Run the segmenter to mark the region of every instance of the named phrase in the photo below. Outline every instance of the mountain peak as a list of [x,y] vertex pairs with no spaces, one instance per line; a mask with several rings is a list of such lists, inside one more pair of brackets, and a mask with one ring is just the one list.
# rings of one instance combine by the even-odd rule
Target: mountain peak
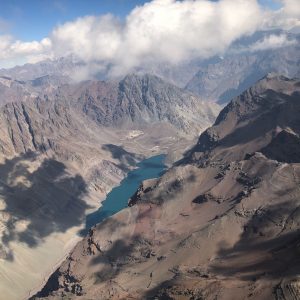
[[194,158],[202,163],[210,159],[216,160],[219,158],[231,160],[236,160],[241,159],[248,153],[258,151],[270,143],[279,125],[282,128],[288,128],[299,134],[300,130],[295,112],[300,110],[299,101],[300,83],[300,79],[290,79],[286,77],[272,74],[263,78],[253,86],[231,101],[220,113],[216,120],[214,125],[203,133],[200,137],[198,143],[193,150]]

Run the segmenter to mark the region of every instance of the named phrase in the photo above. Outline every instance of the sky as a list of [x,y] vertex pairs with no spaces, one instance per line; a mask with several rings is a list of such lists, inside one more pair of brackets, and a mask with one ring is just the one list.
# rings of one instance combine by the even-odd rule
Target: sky
[[135,6],[144,4],[147,1],[139,0],[0,0],[0,31],[1,29],[1,23],[6,23],[1,33],[11,34],[16,38],[24,41],[39,40],[50,34],[54,27],[82,16],[91,15],[101,15],[111,13],[123,19]]
[[[39,40],[50,34],[54,27],[58,26],[68,21],[73,20],[79,17],[87,15],[101,15],[110,13],[123,18],[136,6],[145,4],[146,0],[25,0],[0,0],[0,33],[11,34],[16,38],[24,41]],[[260,0],[261,4],[272,9],[278,9],[281,5],[280,1],[268,0]]]
[[[163,63],[176,64],[195,58],[204,59],[217,55],[223,55],[234,42],[240,38],[262,30],[266,31],[276,29],[288,30],[294,27],[300,26],[300,0],[152,0],[146,1],[136,0],[5,0],[0,0],[0,67],[10,67],[26,63],[34,63],[46,59],[54,59],[69,55],[85,62],[89,66],[79,74],[79,79],[83,79],[110,66],[110,70],[112,77],[122,75],[142,65]],[[281,47],[291,42],[285,33],[275,36],[271,34],[250,46],[249,50],[262,50],[271,47]]]

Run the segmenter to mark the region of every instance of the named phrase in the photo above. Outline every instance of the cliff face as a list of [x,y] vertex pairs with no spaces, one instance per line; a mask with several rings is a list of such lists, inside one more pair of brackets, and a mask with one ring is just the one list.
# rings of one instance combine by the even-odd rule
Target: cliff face
[[300,294],[299,271],[299,196],[300,170],[298,162],[300,124],[299,119],[299,81],[276,76],[268,76],[229,104],[220,114],[215,124],[200,136],[198,144],[188,153],[185,158],[159,179],[145,182],[130,201],[130,207],[92,228],[88,236],[76,245],[68,257],[51,277],[43,289],[34,298],[60,299],[61,295],[74,300],[78,296],[88,299],[214,299],[289,299],[298,299]]

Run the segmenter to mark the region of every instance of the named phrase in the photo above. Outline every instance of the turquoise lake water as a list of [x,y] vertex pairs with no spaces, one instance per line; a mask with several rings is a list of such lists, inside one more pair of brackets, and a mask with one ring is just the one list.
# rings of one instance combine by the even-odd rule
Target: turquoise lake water
[[86,220],[86,230],[99,223],[106,218],[118,212],[123,208],[127,207],[129,198],[134,194],[143,180],[149,179],[156,178],[160,176],[165,172],[166,168],[164,162],[166,155],[157,155],[144,160],[137,164],[137,169],[130,171],[125,179],[123,179],[119,186],[113,188],[111,192],[107,194],[106,199],[102,202],[102,206],[95,212],[87,215]]

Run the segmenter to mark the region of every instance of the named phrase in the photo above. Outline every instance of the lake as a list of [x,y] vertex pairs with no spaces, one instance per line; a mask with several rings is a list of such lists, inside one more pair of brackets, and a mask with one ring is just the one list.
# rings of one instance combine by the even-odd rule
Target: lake
[[137,168],[127,173],[127,177],[122,180],[119,186],[112,189],[110,193],[108,193],[106,199],[102,202],[102,206],[96,211],[86,216],[86,230],[90,229],[93,226],[102,221],[106,218],[114,214],[127,207],[129,198],[134,194],[140,185],[143,180],[149,179],[156,178],[160,176],[165,172],[166,168],[164,162],[166,155],[157,155],[144,160],[137,164]]

